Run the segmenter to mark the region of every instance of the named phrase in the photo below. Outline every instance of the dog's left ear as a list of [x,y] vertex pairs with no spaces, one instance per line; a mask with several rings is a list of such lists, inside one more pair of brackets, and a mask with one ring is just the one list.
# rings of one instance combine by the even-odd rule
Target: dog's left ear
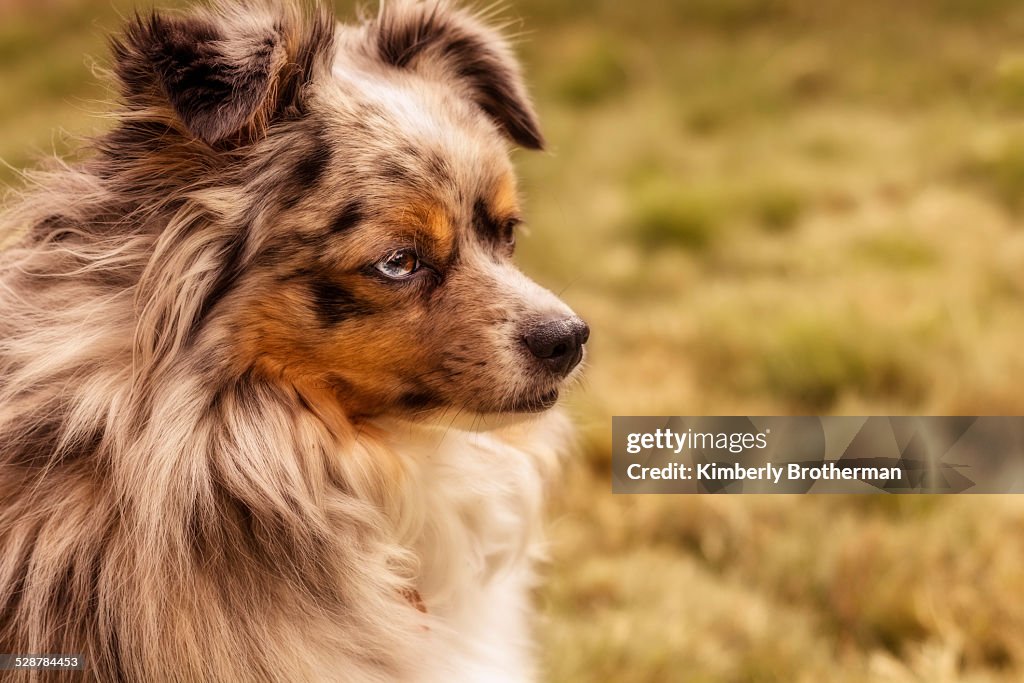
[[469,12],[452,9],[445,0],[383,0],[379,16],[371,26],[371,39],[381,60],[395,67],[412,70],[434,80],[450,84],[481,108],[508,138],[528,149],[542,149],[544,144],[535,112],[526,91],[518,64],[506,40],[496,31],[487,27]]
[[334,35],[334,19],[319,6],[312,11],[262,10],[258,4],[249,5],[224,3],[219,10],[201,8],[183,16],[157,13],[130,21],[122,38],[113,40],[115,70],[129,108],[154,112],[167,111],[195,137],[211,145],[248,142],[254,139],[270,124],[300,108],[303,88],[318,71],[328,71]]

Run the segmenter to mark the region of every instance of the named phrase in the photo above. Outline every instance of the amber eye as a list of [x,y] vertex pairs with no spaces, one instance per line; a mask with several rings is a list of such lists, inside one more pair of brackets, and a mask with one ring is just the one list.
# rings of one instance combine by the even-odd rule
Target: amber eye
[[517,218],[513,218],[506,221],[503,231],[505,246],[510,249],[514,249],[516,242],[516,237],[517,227],[521,224],[521,220]]
[[375,264],[376,269],[384,275],[393,279],[401,279],[409,276],[416,272],[420,266],[419,260],[416,252],[412,249],[401,249],[393,252],[383,259]]

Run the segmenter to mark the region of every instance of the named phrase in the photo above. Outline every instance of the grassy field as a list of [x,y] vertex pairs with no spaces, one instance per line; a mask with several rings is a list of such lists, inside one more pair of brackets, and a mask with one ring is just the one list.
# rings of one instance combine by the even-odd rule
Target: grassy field
[[[1024,4],[1016,0],[638,0],[509,0],[508,14],[522,18],[520,46],[551,146],[549,154],[518,154],[532,235],[521,241],[522,265],[583,313],[594,328],[586,379],[569,401],[580,425],[580,450],[554,507],[549,582],[541,592],[543,657],[550,682],[1008,682],[1024,680],[1024,501],[1015,497],[613,497],[609,490],[611,414],[1024,414],[1024,74]],[[83,54],[105,59],[101,41],[127,3],[6,1],[0,8],[0,158],[17,169],[38,155],[68,149],[65,129],[80,135],[101,126],[103,88],[92,80]]]

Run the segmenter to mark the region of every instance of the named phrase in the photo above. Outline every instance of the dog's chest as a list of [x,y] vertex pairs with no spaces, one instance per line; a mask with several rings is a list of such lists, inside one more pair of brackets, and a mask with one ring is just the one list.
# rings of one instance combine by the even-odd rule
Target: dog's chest
[[529,678],[529,590],[533,584],[533,564],[541,553],[543,500],[546,483],[555,470],[555,452],[560,443],[551,427],[555,419],[495,432],[436,431],[394,432],[394,447],[407,456],[402,508],[396,521],[401,543],[415,551],[419,562],[416,587],[431,621],[437,621],[462,659],[462,667],[492,679],[500,670],[505,674],[497,680],[523,680]]
[[399,446],[408,457],[398,528],[402,543],[414,549],[420,561],[418,589],[426,604],[438,611],[457,609],[463,594],[475,592],[529,566],[532,547],[540,541],[544,468],[533,454],[492,433],[448,432],[438,441],[425,439]]

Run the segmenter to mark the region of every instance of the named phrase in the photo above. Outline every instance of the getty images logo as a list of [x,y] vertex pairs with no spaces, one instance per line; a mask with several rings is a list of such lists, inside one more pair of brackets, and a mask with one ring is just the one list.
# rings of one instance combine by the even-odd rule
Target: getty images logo
[[684,450],[707,449],[727,450],[732,453],[739,453],[752,448],[763,449],[767,447],[767,439],[770,429],[755,433],[747,432],[695,432],[692,428],[680,433],[667,428],[660,428],[651,432],[630,432],[627,437],[627,453],[638,454],[645,450],[670,450],[677,454]]

